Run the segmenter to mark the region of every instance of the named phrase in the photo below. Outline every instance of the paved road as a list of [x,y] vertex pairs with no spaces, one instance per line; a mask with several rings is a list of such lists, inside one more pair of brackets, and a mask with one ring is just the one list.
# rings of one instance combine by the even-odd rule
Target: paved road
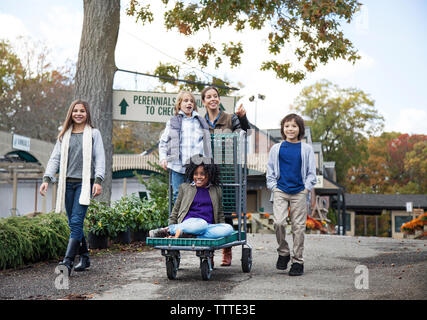
[[[275,265],[277,257],[275,236],[270,234],[248,234],[248,242],[253,248],[253,266],[250,273],[243,273],[240,265],[241,247],[233,247],[233,261],[231,267],[220,267],[221,256],[219,250],[215,257],[215,267],[210,281],[202,281],[199,265],[199,259],[193,252],[182,252],[181,265],[176,280],[167,280],[164,258],[158,250],[128,251],[108,252],[101,255],[93,255],[91,271],[73,274],[69,280],[69,289],[55,289],[55,283],[58,275],[54,273],[56,262],[43,263],[19,270],[0,272],[0,299],[86,299],[103,300],[108,299],[121,300],[135,299],[232,300],[257,300],[370,299],[427,299],[427,279],[425,275],[427,268],[427,240],[402,240],[386,238],[333,236],[329,235],[307,235],[305,246],[305,274],[301,277],[289,277],[286,271],[275,270]],[[369,288],[356,288],[356,284],[361,287],[367,284]]]

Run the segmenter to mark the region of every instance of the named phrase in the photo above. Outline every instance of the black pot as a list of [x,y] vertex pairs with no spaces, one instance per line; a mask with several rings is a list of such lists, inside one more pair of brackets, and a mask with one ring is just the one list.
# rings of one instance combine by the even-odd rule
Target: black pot
[[89,232],[88,235],[88,240],[89,248],[94,249],[104,249],[108,248],[108,236],[104,235],[99,235],[99,236],[93,233]]
[[147,237],[148,231],[144,230],[134,230],[131,235],[132,241],[133,242],[140,241],[145,242]]
[[127,231],[119,232],[118,233],[116,237],[113,240],[114,243],[129,244],[131,241],[131,236],[130,229],[127,229]]

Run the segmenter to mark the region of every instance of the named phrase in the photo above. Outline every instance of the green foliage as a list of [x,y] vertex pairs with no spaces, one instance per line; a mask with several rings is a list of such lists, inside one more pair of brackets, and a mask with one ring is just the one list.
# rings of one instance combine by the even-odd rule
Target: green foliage
[[84,222],[87,228],[88,232],[96,234],[98,236],[107,236],[112,233],[114,228],[111,223],[112,219],[113,211],[111,207],[105,202],[101,202],[91,199],[91,201],[87,211],[86,218]]
[[169,196],[168,192],[169,188],[169,180],[168,171],[165,171],[161,166],[156,163],[149,162],[149,164],[156,172],[160,172],[160,174],[151,174],[147,182],[139,175],[135,171],[135,174],[140,182],[140,183],[144,185],[149,192],[151,198],[156,205],[157,210],[159,210],[160,217],[166,217],[166,223],[169,212]]
[[[19,134],[47,141],[55,142],[58,132],[58,128],[65,117],[69,104],[72,99],[73,81],[71,69],[59,68],[55,70],[47,60],[46,48],[39,48],[33,43],[24,43],[27,51],[23,53],[24,57],[22,61],[8,42],[0,40],[0,130]],[[31,65],[37,65],[37,70],[32,70]]]
[[0,39],[0,98],[4,98],[8,95],[10,91],[16,89],[19,82],[24,76],[24,69],[19,58],[13,51],[9,42]]
[[88,231],[100,235],[106,235],[112,238],[116,237],[119,232],[124,232],[130,229],[131,231],[150,230],[166,225],[168,217],[168,205],[165,209],[164,201],[159,201],[159,199],[147,199],[141,200],[135,193],[115,201],[110,207],[104,202],[97,202],[92,200],[88,210],[87,217],[85,221]]
[[[166,64],[159,63],[153,73],[159,77],[159,81],[163,84],[167,84],[171,85],[175,87],[179,90],[198,91],[198,92],[202,91],[207,84],[207,82],[197,76],[197,74],[193,72],[190,72],[183,74],[180,73],[180,68],[178,65]],[[228,89],[230,85],[230,82],[219,78],[213,77],[209,84],[217,87],[219,92],[222,97],[230,93],[232,89]],[[187,53],[191,55],[196,55],[193,48],[188,48]],[[167,91],[166,86],[161,86],[156,90]],[[237,50],[239,49],[233,48],[229,48],[229,50]],[[218,64],[220,60],[221,60],[218,56]],[[182,81],[177,81],[177,79],[184,80]],[[201,54],[200,52],[197,54]]]
[[[179,0],[174,2],[173,6],[168,6],[170,0],[162,0],[167,7],[164,16],[164,23],[168,30],[175,29],[180,33],[187,36],[194,35],[201,30],[207,30],[211,33],[216,29],[231,26],[238,32],[268,28],[272,30],[266,39],[266,51],[276,56],[276,59],[262,62],[261,69],[273,71],[277,77],[295,83],[299,82],[305,78],[305,73],[315,71],[319,64],[325,64],[331,60],[342,59],[355,63],[360,57],[350,41],[344,37],[341,26],[342,22],[349,23],[362,5],[355,0],[342,0],[338,1],[324,0],[311,1],[301,0],[279,0],[245,1],[227,0],[217,1],[209,0],[187,1]],[[228,60],[232,68],[240,65],[243,49],[241,45],[232,41],[220,43],[216,43],[209,37],[197,48],[192,47],[186,50],[186,56],[189,61],[197,61],[201,66],[206,67],[212,58],[216,68],[220,67],[224,61]],[[128,15],[133,16],[144,23],[152,20],[153,16],[148,6],[140,5],[138,1],[131,0],[127,11]],[[283,51],[294,47],[294,56],[300,65],[291,64],[280,55]]]
[[120,226],[120,231],[126,231],[127,228],[130,228],[132,230],[138,230],[138,222],[136,218],[141,211],[142,207],[142,203],[140,199],[136,194],[131,194],[133,195],[123,197],[113,203],[113,207],[115,212],[116,220]]
[[138,220],[140,226],[142,230],[149,230],[154,229],[168,225],[168,215],[169,217],[168,207],[165,208],[164,203],[160,201],[160,203],[153,199],[144,199],[142,203],[143,204],[143,208],[140,215],[137,217],[141,217]]
[[106,236],[113,238],[117,236],[119,232],[125,232],[129,228],[134,227],[134,222],[130,213],[130,208],[131,206],[128,202],[128,198],[123,198],[110,205],[105,202],[99,202],[95,200],[92,200],[88,208],[87,215],[85,222],[88,231],[99,236]]
[[427,193],[427,135],[415,135],[402,134],[395,132],[385,132],[378,137],[369,137],[365,154],[362,155],[362,162],[357,166],[353,166],[348,170],[345,185],[348,191],[354,193],[370,193],[393,194],[397,193],[404,194],[423,194]]
[[335,225],[339,224],[338,223],[338,216],[335,209],[331,208],[328,209],[327,217],[330,221],[330,224]]
[[122,213],[127,219],[127,225],[132,231],[149,230],[154,229],[167,224],[168,212],[165,215],[165,210],[159,206],[154,199],[145,199],[141,200],[136,194],[121,198],[114,203],[114,207],[116,211]]
[[45,213],[32,218],[24,216],[18,217],[0,218],[0,269],[15,268],[30,263],[58,258],[65,252],[67,245],[70,231],[68,225],[67,218],[64,214],[50,213]]
[[312,135],[312,140],[317,141],[322,143],[322,150],[325,161],[335,161],[337,177],[338,182],[342,182],[348,170],[352,166],[356,166],[361,163],[363,154],[365,154],[367,137],[375,134],[383,128],[383,124],[384,118],[379,114],[374,106],[374,101],[370,99],[369,95],[360,90],[352,88],[346,89],[342,89],[328,81],[324,80],[311,86],[304,88],[295,101],[295,110],[303,115],[307,116],[312,119],[306,122],[306,126],[310,126]]

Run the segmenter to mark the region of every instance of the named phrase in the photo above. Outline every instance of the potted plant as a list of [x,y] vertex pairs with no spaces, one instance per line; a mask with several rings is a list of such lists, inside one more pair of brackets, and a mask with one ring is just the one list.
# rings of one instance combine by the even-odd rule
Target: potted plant
[[121,210],[121,206],[112,206],[111,210],[110,233],[108,234],[114,243],[118,243],[129,244],[130,242],[130,229],[129,225],[130,219],[127,211]]
[[88,208],[87,215],[85,221],[87,227],[88,235],[88,240],[89,248],[94,249],[103,249],[108,248],[108,240],[110,220],[109,218],[110,214],[110,207],[104,202],[98,202],[92,199]]
[[132,241],[145,241],[146,235],[146,230],[144,230],[144,215],[142,211],[142,203],[139,197],[135,193],[130,195],[122,198],[114,203],[114,206],[116,210],[126,216],[127,224],[129,228],[130,232],[130,236]]

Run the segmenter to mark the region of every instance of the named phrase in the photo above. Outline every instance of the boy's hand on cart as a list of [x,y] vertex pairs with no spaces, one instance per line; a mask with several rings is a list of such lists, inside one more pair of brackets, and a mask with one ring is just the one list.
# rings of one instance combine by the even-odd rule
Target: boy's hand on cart
[[101,195],[102,190],[102,186],[99,184],[94,184],[92,189],[92,193],[93,197],[95,197],[99,195],[100,193]]
[[40,194],[43,196],[45,196],[46,192],[48,188],[48,184],[49,183],[46,182],[42,183],[39,189]]
[[160,164],[164,170],[167,170],[167,160],[162,160],[160,163]]

